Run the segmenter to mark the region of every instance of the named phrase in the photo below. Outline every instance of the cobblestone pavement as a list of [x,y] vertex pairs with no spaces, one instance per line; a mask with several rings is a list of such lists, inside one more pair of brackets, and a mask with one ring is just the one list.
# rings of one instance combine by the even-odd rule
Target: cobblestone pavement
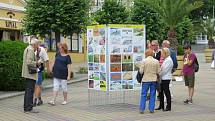
[[23,95],[11,98],[0,100],[0,121],[147,121],[210,121],[215,121],[215,91],[214,93],[215,86],[215,82],[214,78],[215,70],[210,70],[210,64],[205,64],[203,54],[198,54],[200,66],[200,71],[196,75],[196,85],[194,99],[194,103],[191,105],[184,105],[183,101],[187,96],[187,89],[184,85],[184,82],[173,82],[172,93],[174,95],[172,105],[172,111],[170,112],[155,111],[155,113],[151,114],[147,111],[143,114],[139,114],[138,109],[138,96],[135,98],[129,98],[133,103],[128,104],[126,103],[102,105],[93,106],[88,104],[88,98],[87,81],[76,83],[69,85],[69,97],[67,105],[61,105],[62,99],[62,93],[59,93],[56,106],[51,106],[46,103],[51,99],[52,91],[51,89],[45,90],[43,97],[45,104],[41,106],[37,106],[36,109],[41,113],[35,114],[25,114],[22,107],[23,103]]

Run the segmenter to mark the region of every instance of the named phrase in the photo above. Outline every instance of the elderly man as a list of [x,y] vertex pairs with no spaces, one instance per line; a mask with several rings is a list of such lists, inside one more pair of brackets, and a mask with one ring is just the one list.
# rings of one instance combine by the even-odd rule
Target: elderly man
[[[36,71],[34,70],[36,67],[37,63],[35,53],[34,53],[38,47],[38,40],[36,39],[31,39],[29,43],[29,45],[24,51],[23,58],[22,75],[26,80],[25,92],[24,99],[24,112],[27,113],[38,113],[38,112],[33,110],[33,97],[35,85],[35,83],[38,77],[37,70]],[[30,66],[34,71],[31,72],[30,69],[31,71]]]
[[170,47],[170,42],[168,40],[164,40],[162,44],[163,49],[164,48],[168,48],[170,52],[170,56],[173,62],[173,68],[172,72],[173,72],[177,69],[178,65],[177,59],[175,51],[171,48]]
[[154,54],[152,49],[147,49],[145,53],[146,58],[142,64],[141,64],[140,68],[140,72],[141,74],[144,73],[142,80],[142,90],[141,94],[140,107],[139,109],[141,114],[144,113],[146,101],[147,95],[147,93],[150,87],[150,92],[149,109],[150,113],[154,113],[155,102],[156,92],[157,79],[160,72],[160,66],[159,61],[153,58],[153,54]]

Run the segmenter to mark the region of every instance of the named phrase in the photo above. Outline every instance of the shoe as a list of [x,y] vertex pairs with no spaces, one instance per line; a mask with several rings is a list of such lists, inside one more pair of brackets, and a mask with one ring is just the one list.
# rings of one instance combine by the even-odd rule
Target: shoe
[[143,114],[144,114],[144,111],[141,111],[138,113]]
[[64,101],[63,100],[62,105],[66,105],[67,103],[68,102]]
[[150,111],[150,113],[154,113],[154,111]]
[[163,111],[171,111],[171,109],[168,109],[168,108]]
[[193,104],[193,101],[192,100],[188,100],[188,104]]
[[32,113],[39,113],[39,111],[35,110],[31,109],[33,110],[27,111],[25,111],[23,112],[27,114]]
[[39,106],[43,104],[43,101],[41,100],[39,100],[37,104],[37,106]]
[[160,109],[164,110],[164,108],[159,107],[154,110],[162,110]]
[[33,107],[36,107],[37,103],[37,98],[34,99]]
[[185,103],[183,104],[188,104],[189,100],[187,99],[183,101]]
[[53,101],[49,101],[51,102],[47,103],[53,106],[55,106],[55,102]]

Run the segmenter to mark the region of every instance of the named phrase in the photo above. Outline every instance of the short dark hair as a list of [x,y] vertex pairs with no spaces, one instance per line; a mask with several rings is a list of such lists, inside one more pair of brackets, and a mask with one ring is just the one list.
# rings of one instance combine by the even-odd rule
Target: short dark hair
[[185,44],[183,48],[186,49],[191,49],[191,45],[189,44]]

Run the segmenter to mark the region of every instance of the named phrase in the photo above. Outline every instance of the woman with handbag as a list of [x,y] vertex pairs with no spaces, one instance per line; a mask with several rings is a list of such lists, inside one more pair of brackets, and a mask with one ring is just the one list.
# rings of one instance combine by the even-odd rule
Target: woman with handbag
[[48,103],[51,105],[55,105],[56,97],[57,97],[60,86],[61,85],[63,91],[64,101],[62,102],[62,106],[63,105],[67,104],[67,81],[70,80],[71,68],[71,59],[68,53],[68,48],[66,43],[61,43],[59,46],[59,54],[56,54],[55,60],[53,68],[53,77],[54,77],[53,81],[54,85],[53,92],[53,99]]

